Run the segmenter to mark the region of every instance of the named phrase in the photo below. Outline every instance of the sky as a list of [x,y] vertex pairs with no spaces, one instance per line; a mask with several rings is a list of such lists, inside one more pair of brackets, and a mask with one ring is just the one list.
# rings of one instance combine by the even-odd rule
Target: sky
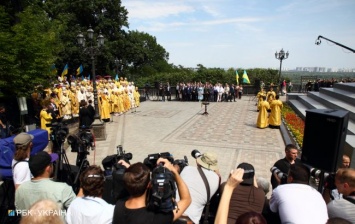
[[186,67],[197,67],[198,63],[208,68],[279,68],[280,62],[275,56],[275,52],[283,49],[289,52],[289,57],[282,62],[283,69],[293,69],[297,67],[355,68],[355,54],[322,38],[320,46],[315,44],[316,39],[320,35],[355,50],[355,0],[218,0],[122,0],[122,4],[128,11],[129,30],[136,30],[150,34],[157,38],[157,43],[164,47],[169,54],[169,63]]

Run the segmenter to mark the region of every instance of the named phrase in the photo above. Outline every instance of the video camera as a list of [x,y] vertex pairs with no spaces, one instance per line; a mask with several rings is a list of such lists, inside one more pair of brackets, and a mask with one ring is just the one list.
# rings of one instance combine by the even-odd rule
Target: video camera
[[175,205],[176,191],[176,186],[174,177],[173,173],[164,167],[161,163],[160,165],[153,170],[151,184],[152,182],[151,194],[149,198],[149,204],[148,208],[152,210],[156,210],[164,212],[168,212],[174,210]]
[[126,153],[123,149],[122,145],[118,145],[116,149],[117,149],[117,154],[109,156],[103,159],[102,164],[104,168],[105,172],[105,175],[111,175],[113,169],[119,170],[118,169],[125,171],[125,167],[119,164],[118,163],[119,160],[123,160],[128,163],[133,157],[132,153]]
[[145,158],[143,163],[152,171],[156,166],[157,165],[157,161],[159,158],[163,158],[167,159],[172,163],[174,163],[174,159],[171,153],[167,152],[161,152],[163,153],[159,153],[149,154],[147,158]]
[[67,139],[68,143],[71,147],[71,152],[77,152],[78,154],[76,164],[79,168],[80,167],[83,160],[85,160],[90,153],[89,150],[94,150],[95,148],[94,137],[89,128],[85,127],[81,127],[83,128],[80,128],[78,133],[74,135],[69,135]]
[[188,162],[187,156],[184,156],[184,159],[178,159],[174,160],[173,164],[178,166],[179,168],[179,173],[181,173],[181,172],[185,167],[189,165]]
[[69,130],[65,123],[59,122],[53,122],[55,123],[47,124],[46,125],[47,127],[51,127],[51,131],[52,131],[50,135],[50,140],[54,141],[55,142],[61,142],[61,143],[65,141],[65,139],[69,133]]
[[128,198],[129,194],[124,187],[123,177],[126,170],[126,167],[118,163],[119,160],[123,160],[128,163],[133,157],[131,153],[126,153],[123,149],[122,145],[117,145],[117,154],[108,156],[102,160],[102,164],[104,168],[105,172],[107,188],[109,192],[103,196],[109,203],[115,204],[118,199]]
[[[176,200],[175,202],[176,194],[176,185],[174,175],[171,171],[164,167],[164,163],[161,163],[152,170],[152,175],[150,193],[146,195],[148,195],[148,209],[155,211],[168,212],[174,210],[176,206]],[[171,154],[167,152],[163,153],[150,154],[144,161],[144,164],[148,165],[151,167],[156,164],[157,161],[160,157],[168,159],[169,161],[173,163],[173,158]]]

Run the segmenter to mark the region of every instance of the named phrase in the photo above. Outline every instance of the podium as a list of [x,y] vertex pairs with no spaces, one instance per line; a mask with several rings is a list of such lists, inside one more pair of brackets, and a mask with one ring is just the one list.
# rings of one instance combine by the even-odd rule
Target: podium
[[209,104],[209,102],[203,102],[201,103],[205,106],[205,110],[203,114],[202,112],[202,115],[208,115],[207,108],[207,107]]

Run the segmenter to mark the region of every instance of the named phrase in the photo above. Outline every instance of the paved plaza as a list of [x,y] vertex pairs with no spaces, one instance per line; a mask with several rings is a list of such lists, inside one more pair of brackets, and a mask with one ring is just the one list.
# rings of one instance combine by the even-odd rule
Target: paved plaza
[[[202,115],[205,109],[199,102],[157,101],[148,101],[142,102],[140,107],[123,115],[113,117],[113,122],[106,124],[107,140],[96,142],[96,151],[91,151],[88,157],[90,164],[101,164],[102,159],[117,152],[116,147],[121,144],[124,150],[133,154],[132,163],[144,160],[148,154],[163,152],[169,152],[177,159],[182,159],[186,154],[190,165],[197,165],[190,153],[194,149],[198,149],[201,153],[212,152],[218,156],[218,161],[223,182],[226,180],[230,171],[242,162],[252,163],[256,170],[256,176],[269,179],[271,174],[269,170],[276,160],[284,157],[284,149],[285,145],[278,129],[256,129],[257,114],[254,96],[244,96],[236,102],[213,102],[208,105],[208,115]],[[67,155],[71,164],[75,164],[76,153],[70,152],[70,147],[67,151]]]

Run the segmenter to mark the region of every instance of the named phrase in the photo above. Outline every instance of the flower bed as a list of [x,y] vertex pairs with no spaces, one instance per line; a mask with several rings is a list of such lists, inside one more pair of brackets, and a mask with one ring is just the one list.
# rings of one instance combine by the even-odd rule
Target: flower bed
[[293,110],[289,105],[285,104],[284,104],[281,112],[283,120],[287,128],[294,139],[299,146],[300,147],[302,147],[303,141],[304,131],[305,123]]

